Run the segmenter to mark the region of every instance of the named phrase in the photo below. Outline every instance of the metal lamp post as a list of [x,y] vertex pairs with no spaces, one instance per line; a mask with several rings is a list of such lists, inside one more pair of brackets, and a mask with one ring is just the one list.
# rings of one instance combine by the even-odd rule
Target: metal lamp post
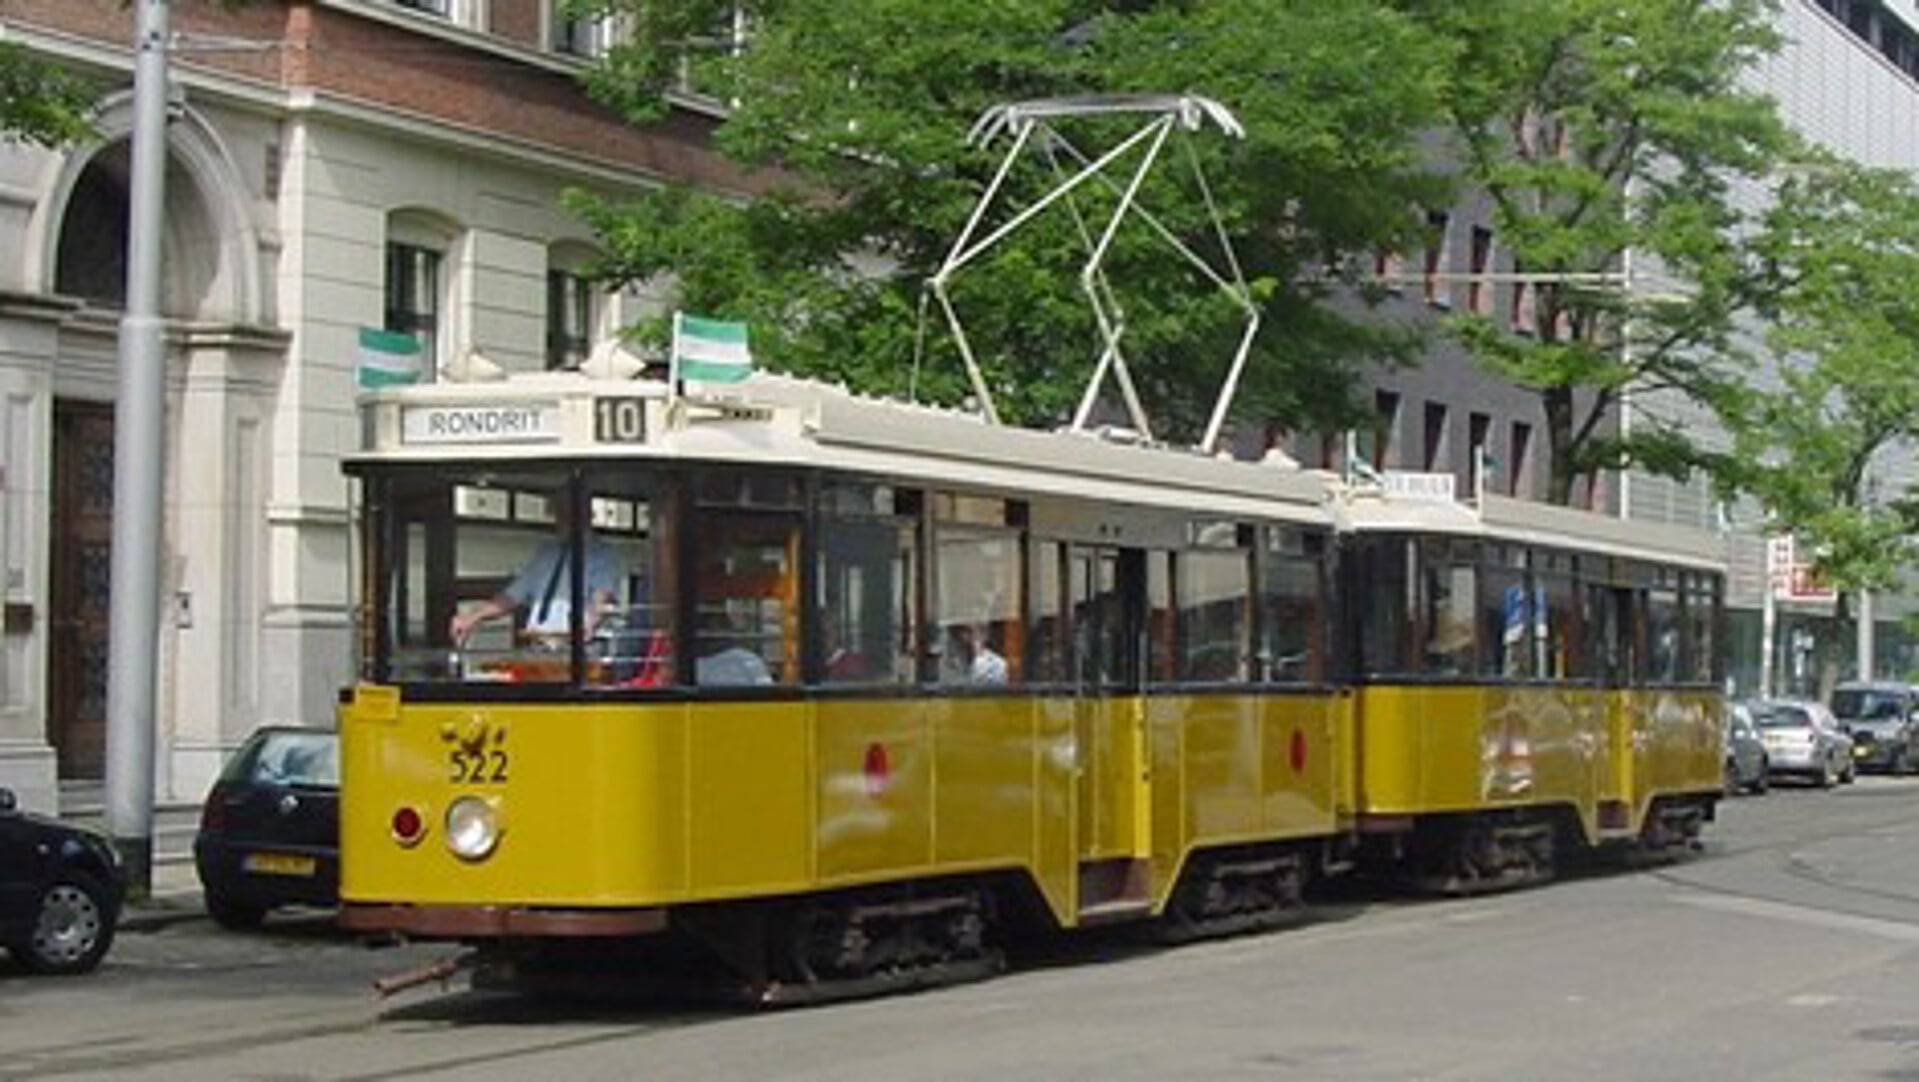
[[144,897],[151,889],[155,742],[154,719],[158,640],[158,566],[163,537],[161,510],[165,358],[160,299],[168,85],[169,0],[139,0],[136,29],[126,304],[120,328],[116,401],[107,714],[106,808],[108,830],[127,860],[130,890]]

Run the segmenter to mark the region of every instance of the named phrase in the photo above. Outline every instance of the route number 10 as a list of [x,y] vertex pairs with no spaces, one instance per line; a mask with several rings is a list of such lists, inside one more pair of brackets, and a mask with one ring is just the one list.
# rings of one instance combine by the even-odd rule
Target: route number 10
[[644,398],[597,398],[594,403],[595,415],[595,438],[597,442],[630,443],[645,442],[645,423]]

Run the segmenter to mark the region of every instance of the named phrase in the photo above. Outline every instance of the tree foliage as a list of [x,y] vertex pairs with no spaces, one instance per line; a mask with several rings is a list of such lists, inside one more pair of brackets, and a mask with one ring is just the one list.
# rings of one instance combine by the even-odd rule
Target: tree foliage
[[1493,373],[1539,393],[1552,463],[1549,499],[1569,503],[1578,477],[1631,465],[1681,475],[1702,457],[1685,434],[1655,415],[1636,417],[1626,437],[1611,422],[1623,405],[1673,391],[1714,406],[1737,388],[1745,372],[1732,333],[1735,315],[1750,299],[1751,285],[1736,240],[1744,224],[1733,185],[1766,175],[1784,139],[1771,103],[1740,83],[1745,68],[1775,44],[1770,0],[1406,0],[1402,5],[1450,49],[1445,102],[1460,179],[1489,198],[1497,243],[1533,285],[1533,318],[1520,328],[1469,314],[1452,322],[1463,344]]
[[1912,554],[1910,538],[1919,520],[1911,494],[1878,489],[1889,451],[1919,434],[1919,298],[1911,284],[1919,278],[1919,187],[1904,174],[1821,157],[1788,173],[1751,244],[1768,283],[1766,344],[1778,361],[1776,385],[1745,394],[1733,414],[1736,452],[1722,481],[1755,495],[1766,509],[1774,532],[1792,534],[1821,577],[1841,593],[1839,621],[1846,620],[1849,594],[1894,587]]
[[[702,90],[732,105],[716,137],[728,155],[781,177],[778,193],[744,202],[674,188],[619,202],[574,199],[607,243],[606,274],[619,282],[672,274],[685,307],[751,320],[756,354],[785,370],[844,380],[861,389],[957,401],[964,392],[960,364],[936,312],[922,308],[923,286],[957,236],[1004,148],[969,146],[965,136],[984,108],[1011,100],[1084,93],[1194,91],[1227,104],[1248,129],[1242,142],[1203,132],[1192,140],[1264,316],[1240,400],[1243,414],[1304,428],[1334,430],[1362,414],[1353,379],[1359,366],[1409,360],[1419,343],[1415,331],[1354,312],[1352,257],[1414,237],[1418,205],[1446,197],[1420,155],[1414,135],[1437,116],[1438,56],[1419,24],[1381,2],[1088,3],[1083,0],[996,0],[975,4],[927,4],[904,0],[764,0],[748,7],[749,45],[738,52],[717,45],[732,5],[654,0],[598,0],[575,9],[618,12],[636,31],[634,43],[614,50],[591,84],[640,120],[656,118],[674,81],[690,74]],[[1068,213],[1051,213],[954,279],[954,297],[1005,416],[1024,423],[1056,422],[1068,413],[1098,355],[1094,320],[1077,283],[1085,249]],[[1237,312],[1142,228],[1122,229],[1106,266],[1125,314],[1128,357],[1163,435],[1192,436],[1210,405],[1240,332]],[[1188,173],[1169,167],[1147,184],[1142,200],[1199,252],[1219,251]],[[1047,170],[1035,163],[1012,176],[1015,204],[1043,191]],[[1113,140],[1112,125],[1090,124],[1070,136],[1091,154]],[[1086,188],[1080,208],[1097,220],[1114,198],[1110,191]]]
[[0,140],[32,142],[43,145],[58,145],[86,138],[93,131],[90,118],[95,96],[90,88],[67,73],[33,56],[22,43],[0,41]]

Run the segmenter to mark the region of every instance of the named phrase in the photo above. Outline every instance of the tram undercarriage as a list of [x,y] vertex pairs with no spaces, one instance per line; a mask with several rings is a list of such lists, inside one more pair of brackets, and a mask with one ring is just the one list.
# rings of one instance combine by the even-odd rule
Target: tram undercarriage
[[1633,866],[1670,861],[1701,848],[1701,830],[1714,816],[1714,795],[1686,794],[1656,799],[1646,813],[1641,830],[1589,844],[1570,806],[1528,807],[1418,817],[1406,831],[1369,835],[1360,850],[1360,865],[1402,887],[1420,893],[1458,897],[1515,889],[1553,880],[1568,863],[1614,860]]

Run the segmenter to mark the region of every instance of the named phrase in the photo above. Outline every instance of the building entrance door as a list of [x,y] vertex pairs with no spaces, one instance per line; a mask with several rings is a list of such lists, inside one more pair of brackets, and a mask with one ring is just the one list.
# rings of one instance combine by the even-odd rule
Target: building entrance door
[[112,525],[114,419],[112,405],[56,399],[54,411],[48,667],[49,740],[55,749],[60,779],[100,779],[104,776],[109,625],[110,544]]

